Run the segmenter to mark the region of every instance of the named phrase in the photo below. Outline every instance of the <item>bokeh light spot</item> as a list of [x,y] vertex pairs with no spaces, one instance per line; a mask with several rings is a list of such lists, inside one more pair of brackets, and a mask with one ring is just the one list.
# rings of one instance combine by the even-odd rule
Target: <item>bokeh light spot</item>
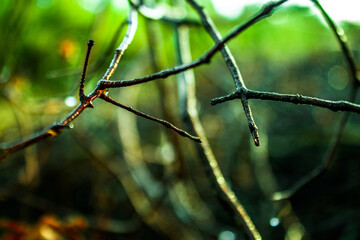
[[67,107],[72,107],[76,105],[77,104],[77,100],[76,98],[72,96],[68,96],[67,98],[66,96],[64,103],[65,101],[65,105],[69,106]]
[[235,240],[236,238],[236,236],[232,231],[227,230],[220,232],[220,234],[218,236],[218,240]]
[[275,227],[276,227],[280,224],[280,220],[276,217],[272,217],[274,218],[271,218],[269,222],[270,226]]

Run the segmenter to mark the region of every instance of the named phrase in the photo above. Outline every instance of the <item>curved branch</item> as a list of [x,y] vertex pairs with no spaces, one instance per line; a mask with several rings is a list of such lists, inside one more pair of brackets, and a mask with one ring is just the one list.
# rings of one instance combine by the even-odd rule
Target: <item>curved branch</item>
[[198,137],[192,135],[181,129],[166,121],[149,115],[141,112],[137,110],[130,107],[124,105],[114,100],[110,97],[103,94],[103,95],[100,96],[100,98],[112,104],[122,108],[139,116],[156,122],[159,123],[168,128],[171,129],[180,135],[184,137],[186,137],[196,142],[201,142],[201,139]]
[[343,29],[340,26],[336,25],[319,2],[318,0],[311,0],[319,10],[327,23],[334,34],[340,46],[347,63],[350,71],[351,73],[352,78],[356,85],[360,86],[360,81],[353,55],[347,43],[347,38],[345,34]]

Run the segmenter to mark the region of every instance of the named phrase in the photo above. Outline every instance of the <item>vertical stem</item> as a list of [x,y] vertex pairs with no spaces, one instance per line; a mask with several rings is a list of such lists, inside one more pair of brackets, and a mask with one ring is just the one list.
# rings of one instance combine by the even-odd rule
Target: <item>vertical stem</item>
[[81,102],[83,101],[85,96],[84,91],[84,85],[86,74],[88,63],[89,58],[91,50],[94,44],[94,41],[90,39],[87,45],[88,46],[85,60],[84,64],[83,73],[82,71],[82,76],[79,89],[79,98]]
[[[242,205],[239,201],[235,194],[230,188],[225,179],[221,171],[217,161],[213,153],[198,115],[196,108],[195,78],[192,70],[189,70],[178,75],[179,81],[185,82],[187,90],[187,95],[186,93],[187,100],[186,111],[188,115],[189,121],[187,121],[188,126],[202,139],[202,143],[195,146],[200,156],[207,168],[210,168],[209,176],[217,188],[219,193],[226,201],[233,211],[234,215],[239,218],[242,225],[246,232],[248,238],[257,240],[262,239],[251,219]],[[178,63],[189,62],[191,61],[191,56],[188,39],[188,30],[186,26],[180,26],[177,31],[178,37],[177,45],[178,51]]]

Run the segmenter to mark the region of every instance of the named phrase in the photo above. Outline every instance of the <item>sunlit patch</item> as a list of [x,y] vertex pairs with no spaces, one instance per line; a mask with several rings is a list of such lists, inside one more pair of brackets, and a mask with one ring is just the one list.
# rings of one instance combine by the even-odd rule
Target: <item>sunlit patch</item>
[[84,9],[89,12],[94,13],[98,13],[100,12],[106,7],[107,1],[99,0],[78,0],[78,4]]
[[334,65],[336,66],[331,67],[329,71],[328,72],[328,82],[330,86],[337,90],[342,90],[347,86],[349,81],[349,77],[347,71],[343,66],[339,65]]
[[129,7],[129,5],[127,1],[121,0],[112,0],[112,7],[113,5],[116,9],[121,10],[128,9]]
[[164,162],[165,163],[169,164],[175,161],[175,155],[173,147],[171,144],[164,144],[161,146],[160,153],[162,158]]
[[66,97],[64,101],[66,106],[71,107],[75,106],[77,104],[77,100],[76,98],[72,96],[67,96],[69,97]]
[[276,217],[272,217],[274,218],[271,218],[269,222],[270,226],[275,227],[276,227],[280,224],[280,220]]
[[212,0],[213,5],[215,10],[221,15],[228,18],[235,18],[239,16],[243,11],[245,6],[251,3],[251,2],[255,2],[256,4],[256,1],[246,0],[237,1],[229,0]]
[[358,0],[344,0],[340,1],[336,0],[322,0],[320,2],[324,8],[328,13],[333,20],[338,21],[346,21],[359,22],[360,24],[360,17],[359,13],[360,3]]
[[220,232],[220,234],[218,236],[218,240],[235,240],[236,238],[236,236],[232,231],[227,230]]
[[[360,7],[360,1],[356,0],[345,0],[341,1],[335,0],[326,0],[320,1],[323,7],[328,13],[334,21],[345,21],[360,22],[360,14],[358,14],[358,10]],[[266,0],[243,0],[239,1],[227,0],[211,0],[215,10],[221,15],[228,18],[235,18],[239,16],[244,10],[247,5],[255,5],[260,6],[270,1]],[[288,1],[287,5],[312,7],[310,8],[313,9],[313,12],[319,14],[318,10],[309,3],[309,1],[299,0]]]
[[301,224],[297,223],[293,223],[295,224],[290,225],[286,234],[285,240],[301,240],[303,237],[305,232],[304,228]]

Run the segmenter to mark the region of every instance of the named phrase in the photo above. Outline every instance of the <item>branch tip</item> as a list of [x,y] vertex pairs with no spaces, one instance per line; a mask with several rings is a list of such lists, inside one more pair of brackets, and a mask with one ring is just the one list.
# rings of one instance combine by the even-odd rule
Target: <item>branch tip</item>
[[90,39],[89,39],[88,43],[88,47],[90,47],[91,48],[94,44],[94,40]]
[[94,44],[94,40],[90,39],[87,44],[87,46],[88,46],[83,69],[82,76],[80,83],[79,92],[79,98],[80,102],[83,102],[86,98],[85,94],[84,93],[84,86],[86,75],[87,68],[88,62],[90,55],[91,50]]

